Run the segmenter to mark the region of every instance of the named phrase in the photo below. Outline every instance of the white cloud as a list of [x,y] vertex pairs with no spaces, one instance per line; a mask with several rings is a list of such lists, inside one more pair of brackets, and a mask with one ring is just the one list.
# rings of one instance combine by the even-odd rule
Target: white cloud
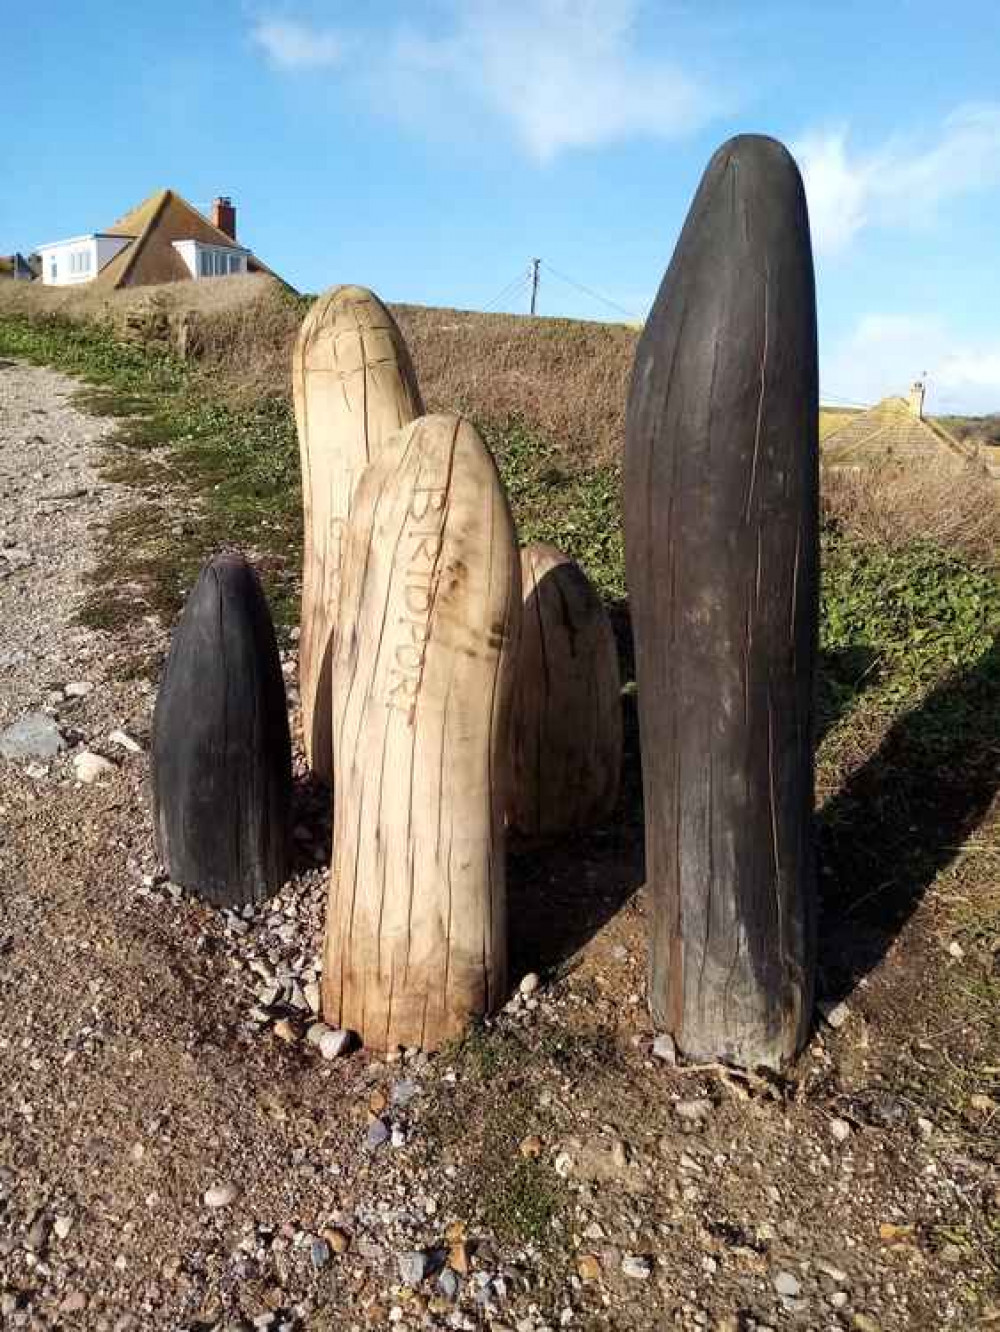
[[333,31],[315,28],[299,22],[275,19],[259,21],[251,31],[251,40],[262,49],[273,64],[287,70],[330,67],[340,63],[344,53],[344,45],[340,37]]
[[[375,42],[368,36],[369,55],[359,66],[369,71],[368,89],[383,108],[392,107],[409,119],[424,109],[462,125],[476,111],[502,119],[531,156],[544,163],[566,149],[595,147],[636,135],[675,137],[699,128],[722,108],[714,95],[678,61],[648,56],[641,50],[637,29],[641,0],[446,0],[447,30],[435,36],[401,25]],[[332,53],[340,53],[347,38],[337,29],[310,30],[291,22],[260,23],[253,36],[275,62],[287,67],[324,63],[313,54],[327,42]]]
[[821,370],[821,398],[830,393],[868,404],[892,394],[905,396],[912,379],[927,374],[927,409],[933,413],[982,413],[1000,411],[1000,342],[976,344],[959,339],[944,320],[932,315],[871,313],[862,317],[849,335],[834,346],[823,358]]
[[896,136],[870,152],[852,152],[845,126],[805,134],[795,146],[808,197],[814,244],[819,253],[844,251],[866,226],[922,225],[932,221],[942,203],[991,188],[1000,182],[1000,103],[979,103],[960,107],[945,120],[939,132],[930,142]]

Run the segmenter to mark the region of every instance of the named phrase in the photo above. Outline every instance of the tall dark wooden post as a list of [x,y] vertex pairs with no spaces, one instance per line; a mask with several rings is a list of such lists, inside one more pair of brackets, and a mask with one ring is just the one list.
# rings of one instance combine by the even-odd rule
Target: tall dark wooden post
[[645,808],[647,881],[653,898],[650,1004],[654,1018],[688,1056],[775,1067],[796,1053],[808,1032],[813,999],[815,908],[813,837],[813,703],[818,607],[818,390],[814,281],[806,201],[796,164],[782,145],[765,137],[741,136],[720,147],[705,172],[637,350],[628,404],[625,480],[626,562],[636,649]]
[[159,854],[172,880],[218,904],[230,906],[260,900],[278,891],[289,871],[289,817],[291,793],[291,752],[284,686],[272,622],[256,573],[241,555],[220,555],[205,565],[188,599],[173,638],[156,705],[151,760],[155,830]]

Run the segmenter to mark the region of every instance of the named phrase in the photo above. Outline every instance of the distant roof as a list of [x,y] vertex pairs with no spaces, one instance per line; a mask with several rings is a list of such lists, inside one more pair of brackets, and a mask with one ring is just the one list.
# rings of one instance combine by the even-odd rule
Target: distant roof
[[827,465],[840,466],[919,460],[935,463],[945,462],[953,466],[963,466],[975,460],[976,449],[959,441],[936,423],[916,414],[903,398],[894,396],[885,399],[866,411],[860,412],[828,435],[822,443],[822,458]]
[[[96,235],[129,239],[129,243],[102,268],[89,286],[109,289],[190,279],[190,271],[172,243],[179,240],[194,240],[204,244],[245,250],[211,222],[180,195],[169,189],[162,189],[155,192],[112,225]],[[253,255],[248,255],[248,271],[278,276]]]

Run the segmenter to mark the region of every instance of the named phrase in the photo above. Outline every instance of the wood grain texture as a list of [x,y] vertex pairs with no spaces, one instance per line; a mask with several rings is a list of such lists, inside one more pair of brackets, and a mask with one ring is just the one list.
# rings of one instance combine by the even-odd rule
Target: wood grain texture
[[527,836],[548,836],[585,828],[606,819],[616,804],[620,785],[623,737],[620,672],[613,629],[599,596],[579,565],[550,544],[530,543],[521,552],[523,612],[514,709],[510,823]]
[[808,1033],[813,999],[816,896],[813,845],[813,702],[818,613],[817,364],[814,283],[806,203],[798,170],[786,150],[774,140],[749,135],[725,143],[707,167],[638,348],[628,402],[625,477],[626,565],[636,649],[646,828],[646,871],[655,909],[651,945],[651,1011],[691,1057],[776,1066],[795,1054]]
[[291,754],[284,685],[271,617],[256,574],[243,557],[223,554],[207,563],[187,601],[173,637],[155,708],[151,762],[154,822],[158,852],[172,880],[215,903],[229,906],[262,900],[279,890],[289,871],[289,820],[291,789]]
[[330,656],[341,565],[344,531],[358,477],[389,437],[424,411],[409,353],[392,315],[372,292],[357,286],[336,286],[315,301],[303,323],[293,354],[293,394],[300,450],[304,516],[303,581],[300,641],[300,688],[306,756],[315,773],[328,782],[332,771]]
[[473,426],[455,416],[428,416],[400,432],[363,474],[347,527],[338,625],[333,654],[334,800],[333,855],[323,971],[323,1011],[328,1022],[357,1032],[376,1051],[411,1045],[431,1050],[463,1032],[471,1020],[494,1009],[506,996],[505,796],[510,739],[510,715],[521,605],[519,567],[513,523],[496,467]]

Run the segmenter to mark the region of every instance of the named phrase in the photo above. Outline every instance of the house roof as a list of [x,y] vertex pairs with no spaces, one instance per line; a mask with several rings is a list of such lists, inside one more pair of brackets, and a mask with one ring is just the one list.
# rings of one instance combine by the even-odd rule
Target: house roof
[[[182,240],[194,240],[206,244],[243,249],[177,193],[169,189],[162,189],[151,195],[100,234],[106,236],[130,238],[130,242],[100,270],[91,285],[107,289],[183,280],[190,278],[190,272],[172,242]],[[278,276],[251,253],[248,258],[248,271]]]
[[976,458],[975,449],[957,440],[939,425],[915,413],[902,397],[888,397],[868,410],[859,413],[825,438],[822,444],[823,461],[829,466],[852,466],[876,463],[920,461],[962,468]]

